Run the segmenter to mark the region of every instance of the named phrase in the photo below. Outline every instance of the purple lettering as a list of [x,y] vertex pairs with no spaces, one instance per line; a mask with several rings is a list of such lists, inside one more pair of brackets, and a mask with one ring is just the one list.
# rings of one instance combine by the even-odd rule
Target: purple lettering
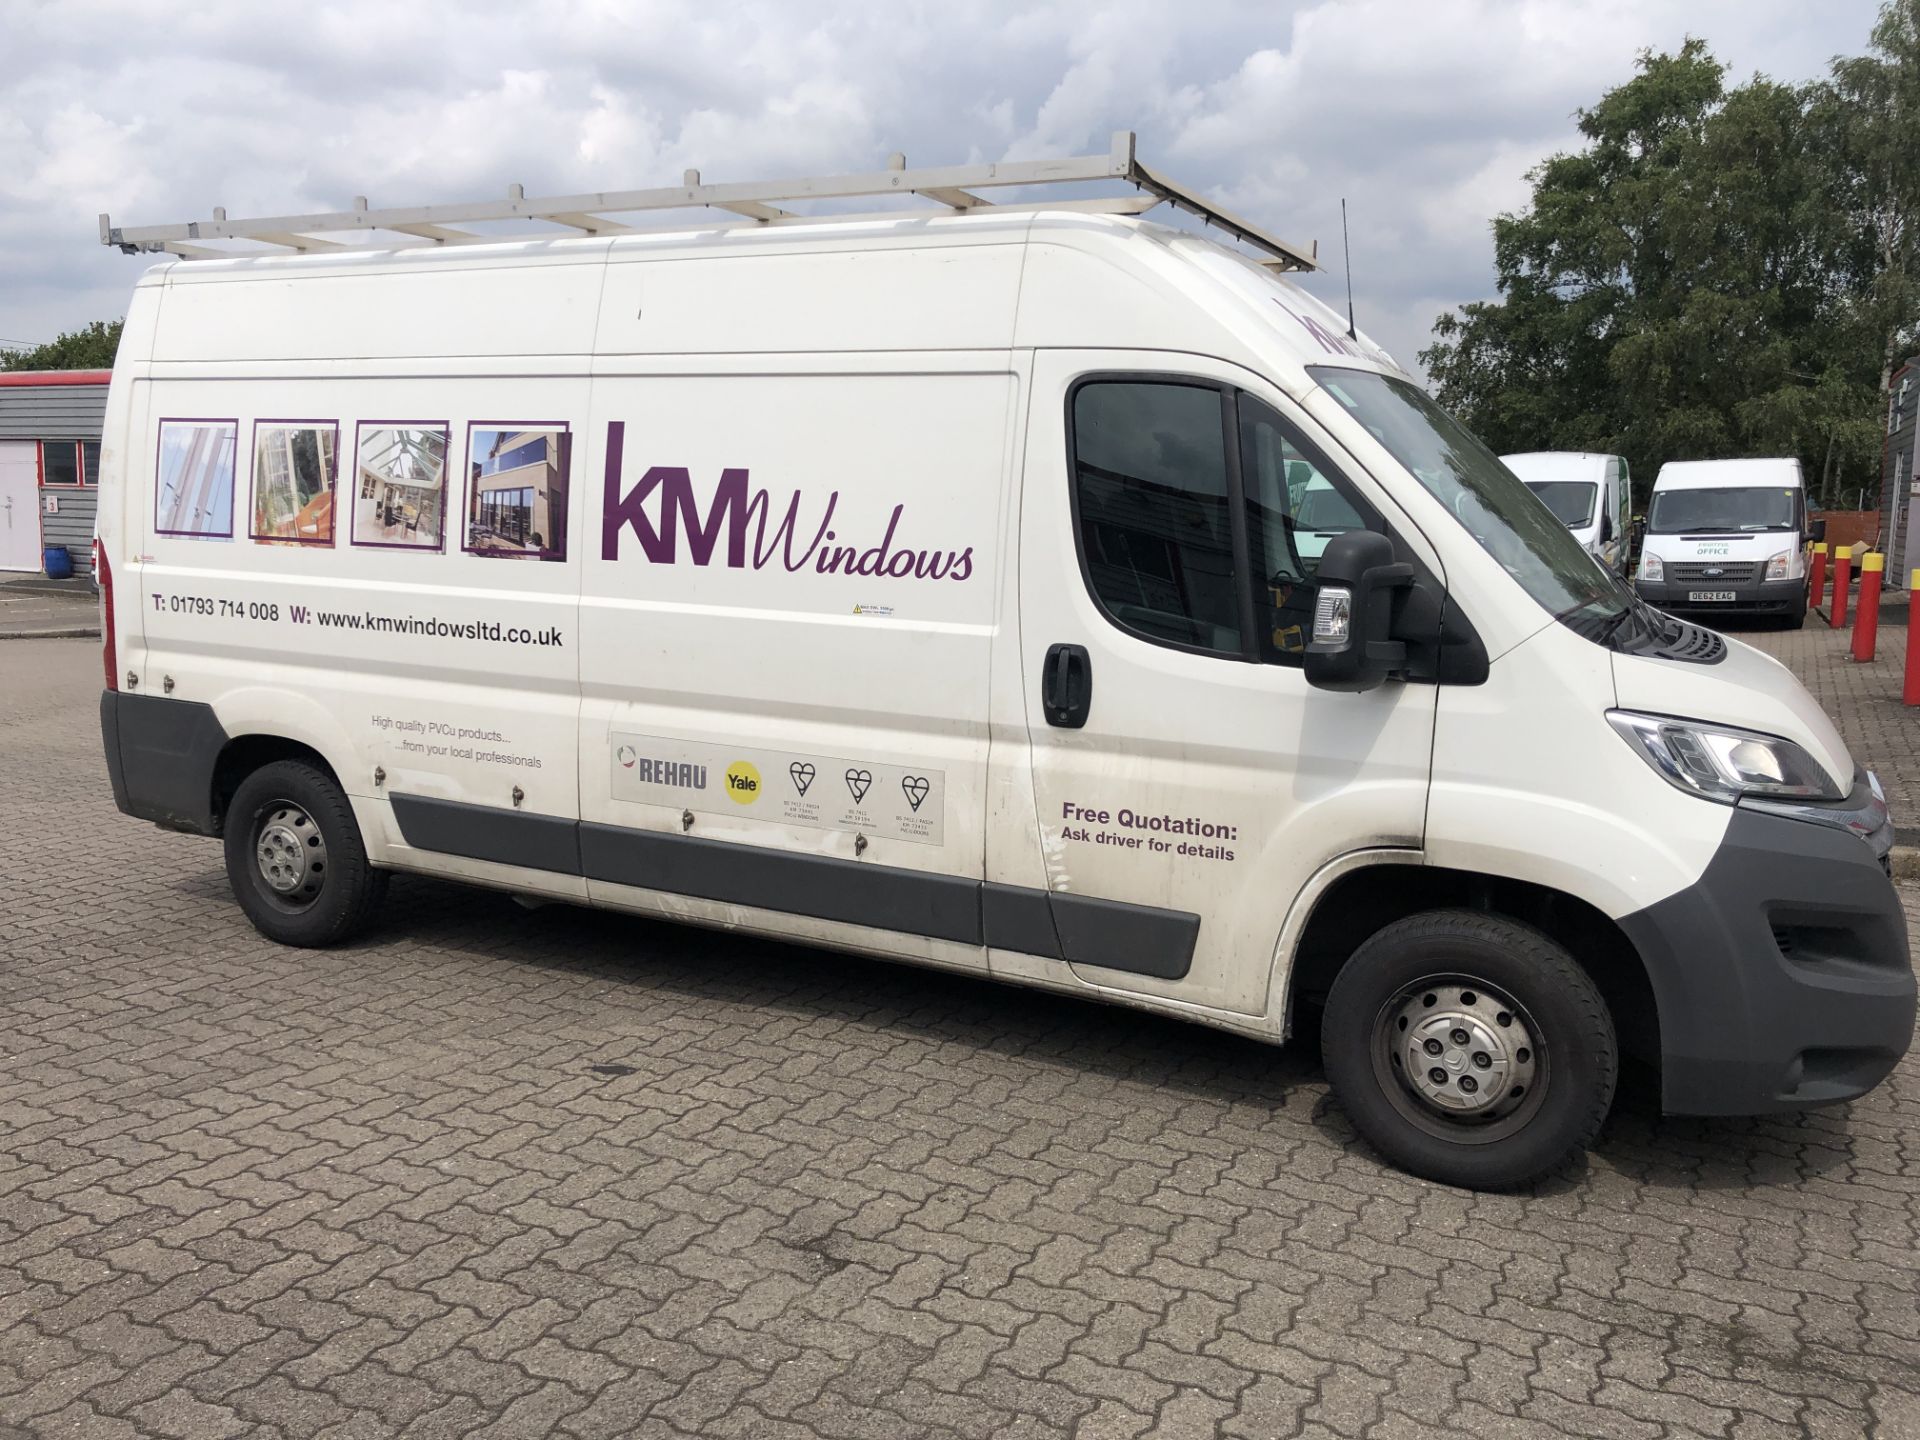
[[904,509],[904,505],[896,505],[889,520],[887,528],[878,545],[863,551],[849,573],[865,576],[877,576],[885,573],[888,550]]
[[[727,541],[725,564],[737,569],[745,565],[748,471],[742,468],[724,469],[710,509],[703,519],[693,492],[692,478],[685,467],[653,466],[625,496],[619,495],[619,454],[624,422],[610,422],[602,550],[603,560],[617,560],[620,530],[631,528],[649,562],[674,564],[679,530],[684,525],[693,564],[704,566],[710,562],[724,529]],[[646,512],[646,503],[657,489],[661,494],[660,524],[657,531]]]
[[617,559],[617,544],[620,527],[631,522],[627,508],[619,493],[622,464],[625,421],[611,421],[608,427],[603,505],[602,559],[609,562]]
[[[747,467],[724,467],[710,499],[704,506],[696,495],[693,475],[685,466],[651,465],[634,485],[623,491],[625,421],[611,421],[608,426],[603,494],[601,553],[604,561],[619,560],[621,532],[630,529],[648,563],[677,564],[683,549],[693,565],[708,567],[718,552],[726,568],[763,570],[776,562],[790,574],[811,567],[816,574],[965,581],[973,574],[972,546],[960,551],[894,547],[908,506],[895,504],[877,543],[862,549],[856,544],[834,543],[839,490],[830,491],[812,536],[804,540],[805,492],[792,490],[779,514],[770,491],[751,485]],[[640,778],[655,783],[674,783],[665,778],[688,770],[688,782],[703,788],[705,775],[697,769],[658,760],[640,762]]]
[[[819,527],[811,543],[796,557],[792,546],[802,496],[797,490],[791,497],[784,517],[773,534],[784,566],[789,573],[802,569],[813,556],[824,540],[832,540],[833,532],[829,528],[838,500],[838,491],[831,493]],[[766,490],[756,490],[747,506],[747,518],[755,524],[753,568],[757,570],[765,567],[773,557],[775,548],[767,543],[766,529],[771,503]]]

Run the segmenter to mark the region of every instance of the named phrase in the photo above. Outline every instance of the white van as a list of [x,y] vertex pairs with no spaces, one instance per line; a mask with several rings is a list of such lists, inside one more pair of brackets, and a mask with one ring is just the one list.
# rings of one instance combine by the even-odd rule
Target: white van
[[1628,567],[1631,488],[1628,465],[1624,457],[1583,452],[1527,452],[1499,457],[1571,532],[1576,540],[1606,568],[1624,575]]
[[1809,523],[1801,467],[1797,458],[1666,462],[1658,472],[1652,494],[1635,587],[1641,597],[1659,609],[1775,617],[1791,629],[1803,624],[1808,609],[1807,545],[1824,537],[1824,520]]
[[[100,518],[106,760],[123,812],[222,840],[235,897],[262,934],[291,945],[332,945],[372,921],[390,871],[778,936],[1139,1007],[1275,1043],[1315,1026],[1332,1084],[1361,1135],[1408,1170],[1463,1186],[1519,1185],[1582,1152],[1609,1110],[1623,1054],[1655,1065],[1667,1111],[1727,1115],[1836,1103],[1878,1085],[1910,1044],[1916,998],[1883,798],[1820,708],[1775,660],[1646,608],[1386,355],[1296,285],[1222,246],[1122,215],[985,212],[159,264],[134,290],[107,411]],[[1357,523],[1304,554],[1296,505],[1324,485]]]

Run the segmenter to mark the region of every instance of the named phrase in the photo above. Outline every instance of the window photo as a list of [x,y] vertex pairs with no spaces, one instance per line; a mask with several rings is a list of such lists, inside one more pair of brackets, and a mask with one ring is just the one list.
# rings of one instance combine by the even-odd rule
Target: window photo
[[164,420],[160,422],[156,487],[155,532],[164,535],[223,539],[232,537],[237,421]]
[[475,424],[469,428],[469,479],[464,547],[473,554],[505,558],[564,560],[568,493],[569,433],[560,425]]
[[443,546],[448,432],[445,426],[377,423],[363,423],[358,429],[355,496],[351,544],[362,546],[439,550]]
[[257,421],[254,434],[252,539],[331,546],[334,536],[333,504],[337,466],[337,425],[331,422],[295,422]]

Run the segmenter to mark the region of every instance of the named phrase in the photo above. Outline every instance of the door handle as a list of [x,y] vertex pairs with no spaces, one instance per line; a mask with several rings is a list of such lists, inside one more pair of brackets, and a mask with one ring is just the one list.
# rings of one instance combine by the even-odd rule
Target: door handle
[[1047,724],[1061,728],[1079,728],[1085,725],[1090,711],[1092,688],[1090,655],[1085,646],[1072,644],[1054,644],[1047,650],[1042,677],[1042,708]]

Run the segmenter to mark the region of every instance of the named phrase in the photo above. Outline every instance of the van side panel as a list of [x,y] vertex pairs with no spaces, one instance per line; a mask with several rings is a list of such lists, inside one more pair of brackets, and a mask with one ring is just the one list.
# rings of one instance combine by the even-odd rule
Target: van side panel
[[488,247],[487,251],[427,248],[346,255],[328,254],[265,265],[244,261],[203,261],[173,267],[166,278],[173,302],[154,359],[265,366],[302,358],[349,360],[365,371],[371,361],[471,356],[579,356],[592,350],[606,243],[571,241],[563,249],[542,245]]
[[[953,918],[977,905],[985,848],[989,665],[996,634],[1007,430],[1019,393],[1005,351],[910,356],[760,357],[686,374],[687,361],[660,361],[657,373],[604,374],[594,381],[600,521],[585,567],[581,734],[582,860],[594,898],[722,923],[755,924],[754,911],[810,916],[830,939],[886,930],[918,958],[979,963],[978,923]],[[709,843],[669,853],[645,836]]]
[[1026,248],[1005,234],[995,243],[930,243],[927,238],[835,251],[804,250],[775,230],[752,236],[753,251],[723,256],[653,258],[663,245],[637,240],[617,241],[611,253],[596,347],[600,354],[694,355],[857,354],[866,352],[1006,350],[1011,341],[1014,297]]

